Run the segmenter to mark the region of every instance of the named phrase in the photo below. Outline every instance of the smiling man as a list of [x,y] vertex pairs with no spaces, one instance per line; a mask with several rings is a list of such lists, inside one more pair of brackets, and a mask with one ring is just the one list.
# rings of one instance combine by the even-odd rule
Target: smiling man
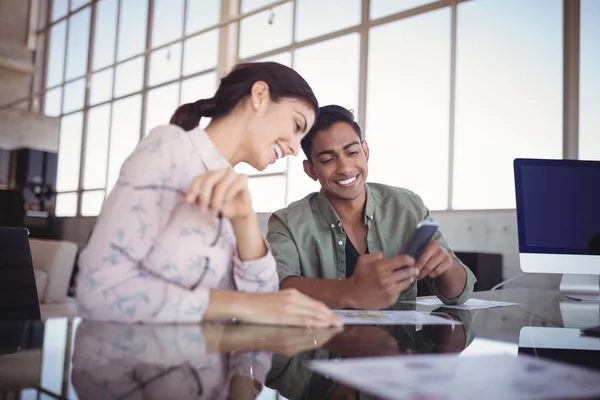
[[[321,189],[319,193],[313,193],[283,209],[274,213],[269,220],[267,237],[277,262],[281,289],[294,288],[334,308],[385,309],[402,300],[415,300],[417,291],[416,280],[425,279],[433,293],[446,304],[460,304],[467,300],[472,292],[476,279],[454,254],[438,231],[418,261],[401,253],[421,220],[430,219],[429,212],[419,196],[405,189],[367,182],[369,149],[351,112],[340,106],[330,105],[321,108],[317,120],[300,144],[308,159],[304,161],[304,169],[309,178],[320,181]],[[391,168],[395,160],[390,160]]]

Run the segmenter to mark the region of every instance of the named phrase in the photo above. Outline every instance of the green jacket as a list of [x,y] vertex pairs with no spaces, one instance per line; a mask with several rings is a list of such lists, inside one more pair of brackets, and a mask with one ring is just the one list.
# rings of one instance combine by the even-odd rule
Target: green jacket
[[[280,282],[291,276],[321,279],[342,279],[346,277],[346,264],[345,249],[346,237],[339,217],[322,190],[318,193],[313,193],[281,210],[272,214],[269,220],[267,238],[277,262],[277,266]],[[369,253],[382,252],[386,259],[400,255],[416,229],[416,224],[425,219],[430,219],[430,213],[419,196],[409,190],[369,182],[366,186],[367,196],[365,210],[364,221],[368,228],[367,241]],[[476,280],[473,274],[453,253],[439,231],[434,238],[466,270],[467,280],[464,291],[455,298],[446,298],[436,288],[435,279],[425,278],[431,290],[445,304],[463,304],[472,293]],[[398,301],[415,300],[417,291],[416,282],[399,295]]]

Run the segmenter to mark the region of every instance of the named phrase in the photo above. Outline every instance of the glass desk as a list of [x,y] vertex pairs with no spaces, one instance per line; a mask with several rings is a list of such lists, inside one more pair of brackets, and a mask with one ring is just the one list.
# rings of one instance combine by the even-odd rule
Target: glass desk
[[[519,306],[474,310],[470,311],[416,306],[419,311],[434,311],[461,322],[463,325],[385,326],[350,326],[336,330],[258,326],[238,324],[164,325],[123,325],[72,319],[56,319],[0,324],[0,399],[139,399],[143,398],[206,399],[367,399],[367,395],[305,368],[306,360],[321,359],[447,353],[453,353],[460,357],[491,354],[531,354],[600,369],[600,338],[580,338],[579,329],[599,324],[600,304],[563,300],[558,292],[517,289],[474,293],[474,298],[515,302]],[[415,305],[404,304],[400,309],[415,309]]]

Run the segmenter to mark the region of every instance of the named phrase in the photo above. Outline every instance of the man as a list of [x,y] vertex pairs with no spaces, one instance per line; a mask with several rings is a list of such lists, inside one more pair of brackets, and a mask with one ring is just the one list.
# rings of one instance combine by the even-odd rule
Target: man
[[269,220],[267,237],[277,262],[281,289],[294,288],[325,303],[332,308],[377,309],[387,308],[402,300],[415,300],[417,291],[416,280],[425,279],[433,293],[446,304],[461,304],[471,295],[476,278],[453,253],[439,231],[428,245],[418,261],[401,253],[421,220],[430,219],[429,212],[419,196],[405,189],[367,182],[369,149],[351,112],[340,106],[331,105],[322,107],[313,127],[300,144],[307,157],[304,163],[304,170],[309,177],[320,182],[321,190],[274,213]]

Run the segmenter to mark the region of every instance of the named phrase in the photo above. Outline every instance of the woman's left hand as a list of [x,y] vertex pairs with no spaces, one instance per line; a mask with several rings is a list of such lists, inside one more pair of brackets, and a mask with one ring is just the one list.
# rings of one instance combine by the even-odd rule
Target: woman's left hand
[[240,175],[230,168],[225,168],[207,172],[195,178],[190,185],[186,193],[181,196],[181,201],[190,204],[197,204],[201,207],[205,207],[216,214],[221,213],[223,217],[232,220],[241,219],[245,219],[253,215],[251,196],[248,187],[248,178],[244,175]]

